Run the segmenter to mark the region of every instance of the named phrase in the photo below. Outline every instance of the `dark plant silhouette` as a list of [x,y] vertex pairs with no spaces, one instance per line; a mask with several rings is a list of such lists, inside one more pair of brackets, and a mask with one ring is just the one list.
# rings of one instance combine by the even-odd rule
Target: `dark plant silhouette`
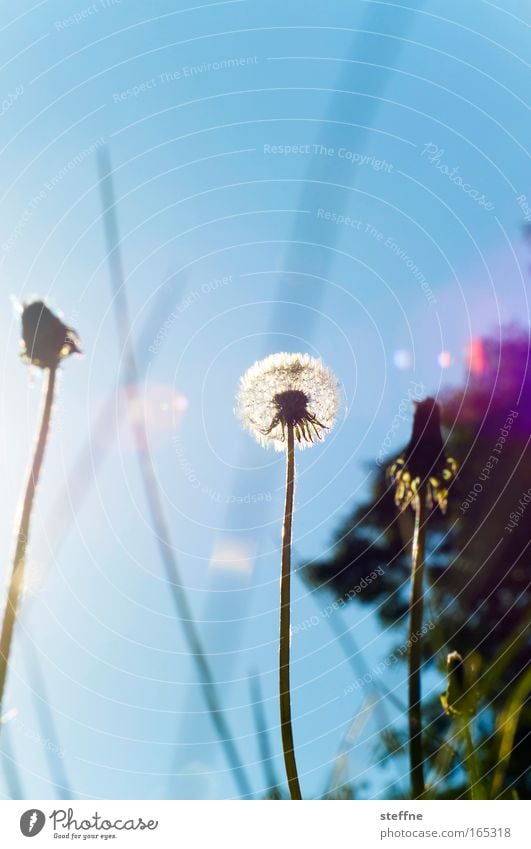
[[[206,704],[219,740],[223,748],[237,787],[242,797],[252,798],[252,789],[223,708],[218,686],[182,581],[150,449],[144,419],[133,413],[130,418],[140,472],[160,555],[175,608],[176,615],[181,624],[192,660],[196,668]],[[125,400],[128,409],[135,410],[140,408],[139,371],[132,341],[127,294],[124,281],[111,163],[108,150],[104,147],[100,156],[100,188],[104,213],[103,218],[113,296],[114,315],[120,347],[123,352],[124,363],[121,379],[125,392]]]
[[284,517],[282,533],[280,595],[279,674],[279,695],[282,745],[291,800],[302,800],[295,755],[292,725],[290,679],[292,530],[295,480],[295,445],[302,449],[323,438],[326,431],[333,427],[338,409],[339,397],[336,379],[321,361],[304,354],[277,353],[257,362],[247,370],[241,379],[238,397],[238,414],[243,423],[260,444],[286,453],[286,480]]
[[13,564],[0,638],[0,711],[1,715],[14,628],[21,594],[24,585],[26,558],[32,511],[50,428],[55,392],[57,372],[62,359],[74,353],[80,353],[76,332],[68,327],[41,301],[36,301],[24,306],[22,312],[22,356],[27,363],[40,368],[46,372],[43,407],[35,451],[25,490],[16,542]]
[[408,656],[409,660],[408,693],[408,714],[411,790],[413,798],[419,798],[425,793],[424,760],[422,738],[421,692],[422,634],[423,616],[425,544],[429,514],[435,503],[446,513],[448,494],[448,487],[455,475],[456,462],[446,456],[441,431],[439,406],[432,397],[420,402],[413,402],[415,407],[412,436],[402,455],[397,458],[388,471],[388,475],[395,488],[395,503],[400,510],[413,509],[415,516],[413,536],[411,547],[411,596],[409,608]]
[[[497,338],[477,338],[471,343],[465,385],[447,391],[439,399],[447,453],[460,459],[459,475],[453,484],[446,518],[437,503],[431,508],[426,543],[428,616],[435,625],[422,649],[422,662],[445,672],[447,652],[456,651],[476,669],[478,702],[475,724],[475,750],[482,779],[490,784],[497,772],[502,726],[512,735],[511,751],[504,750],[503,784],[498,776],[495,797],[531,796],[531,781],[524,747],[531,730],[531,712],[525,700],[517,700],[517,724],[508,724],[507,704],[518,687],[531,656],[529,575],[531,564],[531,505],[527,506],[527,493],[531,494],[531,370],[529,366],[529,334],[522,329],[507,326]],[[402,634],[410,604],[407,595],[413,522],[411,511],[396,512],[394,489],[384,470],[375,465],[372,480],[372,498],[355,509],[338,533],[331,559],[307,564],[307,574],[313,585],[331,591],[340,599],[355,597],[358,603],[376,604],[381,621]],[[451,747],[447,766],[430,788],[440,796],[457,797],[469,793],[463,780],[466,764],[458,758],[452,719],[446,716],[437,698],[423,705],[425,728],[437,733],[424,736],[424,756],[435,769],[445,748],[434,743],[444,733]],[[351,592],[365,575],[380,566],[385,574],[359,594]]]

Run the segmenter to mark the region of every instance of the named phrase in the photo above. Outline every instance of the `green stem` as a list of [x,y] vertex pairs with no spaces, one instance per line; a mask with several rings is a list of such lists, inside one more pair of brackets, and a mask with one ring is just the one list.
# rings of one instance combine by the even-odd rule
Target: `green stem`
[[290,679],[290,600],[292,524],[294,492],[294,429],[290,424],[287,429],[287,459],[285,509],[283,526],[280,592],[280,632],[279,655],[279,682],[281,729],[285,765],[291,798],[295,800],[302,799],[295,758],[291,714]]
[[35,452],[26,487],[19,529],[18,533],[11,577],[0,639],[0,717],[1,715],[9,660],[15,623],[21,594],[24,584],[24,579],[27,545],[28,541],[33,503],[41,470],[50,427],[54,396],[57,368],[49,368],[45,390],[44,404]]
[[478,800],[484,798],[483,794],[477,759],[468,719],[463,719],[462,724],[462,729],[465,746],[465,758],[464,765],[468,776],[470,787],[471,800]]
[[426,490],[421,486],[416,497],[415,510],[415,523],[412,550],[412,566],[409,641],[409,677],[408,681],[409,703],[408,715],[409,731],[410,775],[412,796],[416,799],[421,798],[425,790],[422,737],[421,700],[421,677],[420,673],[422,660],[421,643],[421,634],[423,610],[423,581],[426,527]]

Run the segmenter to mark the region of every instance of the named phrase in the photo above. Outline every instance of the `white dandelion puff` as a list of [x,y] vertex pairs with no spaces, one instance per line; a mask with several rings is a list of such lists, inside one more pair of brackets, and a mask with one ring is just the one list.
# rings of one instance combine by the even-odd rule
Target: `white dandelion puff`
[[323,438],[334,425],[340,398],[338,384],[333,374],[320,360],[301,353],[277,353],[255,363],[241,378],[236,412],[245,426],[261,445],[286,452],[286,489],[281,548],[279,667],[279,696],[282,743],[286,773],[291,799],[302,799],[295,755],[291,713],[290,668],[291,620],[290,592],[292,531],[294,504],[295,462],[295,444],[304,448]]
[[339,387],[335,376],[321,361],[305,353],[278,353],[269,356],[251,366],[241,379],[237,402],[237,414],[245,426],[263,447],[274,447],[278,452],[286,449],[287,431],[292,426],[298,446],[304,448],[314,443],[315,439],[322,440],[334,424],[340,403]]

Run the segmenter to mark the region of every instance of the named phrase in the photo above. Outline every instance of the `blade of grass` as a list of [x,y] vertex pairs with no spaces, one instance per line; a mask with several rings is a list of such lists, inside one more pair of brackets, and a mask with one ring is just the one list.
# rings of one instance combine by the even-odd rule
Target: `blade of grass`
[[[375,709],[378,714],[384,730],[382,736],[387,743],[397,743],[391,719],[384,701],[385,697],[403,716],[407,713],[407,706],[401,699],[380,680],[375,676],[371,676],[369,668],[364,659],[362,650],[358,646],[350,629],[345,627],[339,610],[336,615],[326,617],[327,621],[337,640],[339,645],[355,675],[364,678],[368,673],[371,680],[369,685],[377,692],[379,698],[375,702]],[[426,726],[424,732],[438,747],[449,745],[453,755],[457,756],[457,750],[441,739],[439,735]],[[310,595],[314,598],[314,591],[311,587],[303,569],[296,572],[301,579],[304,585],[310,589]],[[401,777],[402,773],[399,766],[393,758],[397,774]],[[299,562],[303,562],[299,557]]]
[[[96,473],[105,460],[114,442],[116,430],[115,426],[116,418],[124,415],[124,405],[116,405],[116,393],[113,387],[103,403],[95,419],[90,425],[90,431],[86,443],[80,450],[75,459],[66,484],[54,502],[47,521],[48,537],[51,550],[58,551],[72,527],[74,520],[79,514],[96,478]],[[170,305],[170,293],[173,300],[175,294],[163,286],[159,298],[154,301],[154,305],[144,325],[138,347],[141,352],[147,351],[160,325],[160,313]],[[144,356],[137,361],[138,375],[140,379],[145,373],[149,359]]]
[[62,749],[59,742],[59,737],[52,709],[50,705],[45,678],[39,658],[32,646],[32,651],[25,651],[25,659],[33,691],[37,717],[40,727],[42,738],[44,742],[44,749],[49,771],[57,793],[58,799],[70,800],[75,798],[71,791],[71,785],[61,753]]
[[264,774],[266,792],[271,796],[280,796],[279,789],[280,785],[273,766],[274,761],[270,741],[270,733],[267,724],[263,704],[263,699],[259,676],[256,672],[250,679],[250,684],[252,708],[256,736],[258,741],[261,763]]
[[[437,786],[447,780],[448,774],[453,760],[458,758],[458,753],[452,743],[444,741],[440,747],[431,765],[429,763],[430,772],[428,779],[424,798],[429,800],[437,798]],[[449,737],[453,741],[456,739],[452,732]]]
[[[375,710],[378,714],[384,729],[382,735],[385,742],[396,744],[396,739],[391,719],[383,700],[387,699],[403,716],[407,713],[407,705],[377,677],[370,675],[370,670],[364,659],[363,654],[349,628],[344,627],[340,611],[336,611],[333,615],[326,617],[328,623],[336,638],[338,643],[355,675],[364,678],[368,673],[371,680],[369,685],[374,689],[378,697],[375,701]],[[440,749],[448,749],[451,757],[458,757],[457,749],[427,726],[424,730],[424,734]],[[296,572],[301,579],[304,585],[310,589],[310,594],[314,599],[314,593],[303,569]],[[394,757],[393,762],[398,776],[402,778],[402,772]],[[299,556],[299,562],[304,562]]]
[[102,148],[99,157],[101,198],[104,212],[103,219],[113,297],[113,304],[119,341],[124,361],[122,380],[126,393],[126,402],[133,413],[130,418],[143,485],[168,585],[171,591],[177,617],[181,624],[200,682],[207,707],[240,795],[247,798],[252,798],[251,788],[233,737],[221,706],[216,683],[189,604],[186,592],[181,580],[149,447],[144,421],[141,416],[135,415],[134,411],[140,408],[141,400],[138,387],[139,375],[130,334],[130,325],[119,239],[110,157],[107,148]]
[[526,701],[531,691],[531,669],[529,669],[514,686],[505,708],[500,715],[498,725],[498,734],[500,738],[498,758],[492,781],[491,796],[494,800],[502,793],[504,781],[508,768],[520,715]]
[[371,696],[366,696],[362,701],[361,705],[354,718],[349,724],[341,739],[328,782],[322,798],[328,799],[334,794],[341,785],[341,777],[345,772],[348,761],[348,755],[352,747],[352,743],[360,736],[363,729],[376,707],[376,700]]
[[[363,654],[349,628],[347,628],[339,610],[332,615],[325,617],[347,660],[356,675],[363,678],[368,674],[371,679],[370,684],[380,695],[379,699],[375,703],[375,710],[379,715],[384,728],[392,728],[392,723],[386,707],[382,701],[381,696],[386,696],[402,714],[406,709],[404,703],[389,690],[385,686],[382,682],[376,680],[375,676],[370,676],[370,671]],[[296,573],[300,578],[303,584],[309,591],[315,602],[315,592],[310,584],[304,568]]]
[[503,674],[518,652],[526,643],[529,637],[529,631],[531,627],[531,610],[526,610],[523,615],[520,624],[516,626],[496,653],[496,658],[481,676],[480,681],[482,689],[486,692],[496,692],[498,688],[498,683]]
[[[26,798],[23,788],[17,762],[11,743],[11,733],[7,727],[4,727],[1,737],[0,750],[0,754],[9,797],[14,800],[21,800]],[[1,718],[0,724],[2,724]]]
[[464,762],[464,767],[469,780],[470,794],[472,800],[479,800],[485,798],[483,784],[481,780],[477,755],[472,736],[469,719],[465,718],[461,721],[462,727],[462,734],[464,742],[465,753]]

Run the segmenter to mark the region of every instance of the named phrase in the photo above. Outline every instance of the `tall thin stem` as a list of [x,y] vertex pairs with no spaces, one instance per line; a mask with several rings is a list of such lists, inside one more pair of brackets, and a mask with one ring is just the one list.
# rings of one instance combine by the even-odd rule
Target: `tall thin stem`
[[422,736],[421,699],[421,664],[422,660],[421,641],[421,634],[423,611],[423,582],[426,528],[426,490],[421,484],[415,502],[415,522],[413,539],[409,639],[409,677],[408,681],[409,703],[408,715],[411,791],[414,799],[421,798],[425,790]]
[[[14,800],[22,800],[28,798],[24,790],[16,758],[11,745],[10,731],[8,727],[3,730],[2,737],[2,743],[0,751],[0,762],[2,763],[4,775],[7,787],[8,797]],[[0,717],[0,727],[2,722]]]
[[467,716],[462,721],[462,731],[465,747],[465,754],[464,765],[469,780],[470,788],[470,795],[472,800],[479,800],[484,798],[484,793],[474,744],[470,728],[470,723]]
[[142,405],[139,387],[139,372],[132,342],[128,303],[123,272],[111,166],[108,150],[104,147],[101,152],[100,166],[101,178],[100,184],[104,214],[104,231],[107,244],[116,325],[121,349],[124,353],[122,381],[126,389],[127,408],[132,411],[131,419],[134,441],[148,507],[164,569],[178,618],[181,623],[192,660],[196,667],[203,694],[211,719],[228,762],[236,785],[242,798],[252,798],[252,788],[226,717],[212,668],[189,602],[187,593],[181,579],[179,567],[172,543],[170,531],[151,454],[144,420],[133,413]]
[[37,711],[37,717],[42,737],[45,742],[44,751],[52,781],[54,785],[58,799],[67,800],[74,799],[62,751],[57,727],[52,706],[49,700],[48,690],[44,673],[35,647],[29,639],[23,639],[22,646],[25,651],[25,662],[28,672],[29,679],[32,683],[32,687]]
[[260,758],[265,780],[265,788],[268,798],[277,798],[279,795],[279,783],[277,779],[273,765],[273,758],[270,744],[269,733],[263,703],[262,693],[259,676],[256,674],[250,679],[253,714],[255,727],[255,731],[260,753]]
[[0,716],[1,714],[13,634],[21,594],[24,584],[24,576],[32,510],[35,495],[44,457],[46,445],[50,428],[55,389],[57,367],[47,369],[47,380],[44,391],[44,402],[39,432],[33,460],[26,487],[17,539],[12,571],[0,638]]
[[287,426],[287,455],[285,508],[282,541],[280,596],[280,631],[279,654],[279,683],[281,728],[284,759],[291,799],[302,799],[295,759],[291,715],[290,676],[290,603],[292,518],[293,514],[295,457],[294,456],[294,432],[292,424]]

